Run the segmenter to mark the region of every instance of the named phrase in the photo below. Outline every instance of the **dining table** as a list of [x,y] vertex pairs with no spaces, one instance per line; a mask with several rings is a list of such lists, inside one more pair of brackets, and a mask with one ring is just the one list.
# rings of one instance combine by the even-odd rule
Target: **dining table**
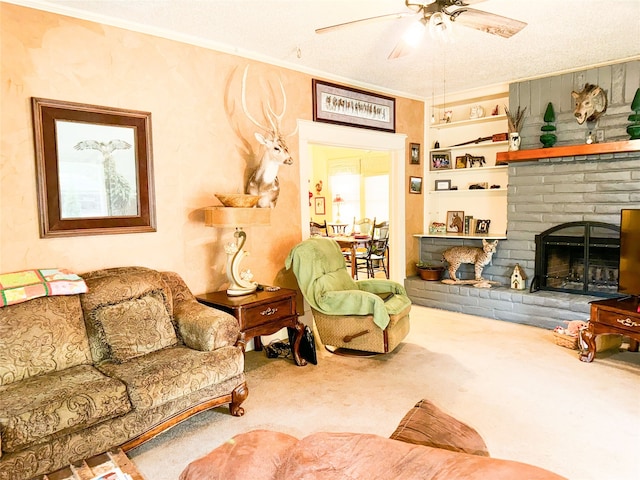
[[351,274],[352,278],[356,278],[357,274],[357,265],[356,256],[358,248],[362,247],[366,247],[368,243],[371,239],[371,235],[336,235],[329,237],[337,242],[341,249],[350,249],[351,267]]

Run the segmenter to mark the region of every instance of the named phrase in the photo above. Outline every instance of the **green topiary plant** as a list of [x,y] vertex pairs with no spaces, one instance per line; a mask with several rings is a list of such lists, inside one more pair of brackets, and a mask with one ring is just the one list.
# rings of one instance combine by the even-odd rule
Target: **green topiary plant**
[[627,133],[629,134],[631,139],[640,139],[640,87],[636,91],[634,98],[631,104],[631,110],[636,113],[629,115],[628,119],[631,123],[627,128]]
[[553,106],[551,102],[549,102],[545,111],[543,119],[547,123],[541,127],[541,131],[544,133],[540,136],[540,140],[544,148],[552,147],[557,141],[557,136],[553,133],[556,129],[556,126],[553,124],[556,120],[555,116],[555,112]]

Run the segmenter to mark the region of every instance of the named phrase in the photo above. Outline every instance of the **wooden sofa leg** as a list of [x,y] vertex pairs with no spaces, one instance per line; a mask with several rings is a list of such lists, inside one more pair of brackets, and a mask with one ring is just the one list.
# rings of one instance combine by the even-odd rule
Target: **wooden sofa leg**
[[234,416],[243,416],[245,412],[243,408],[239,405],[245,401],[248,396],[249,391],[245,382],[234,389],[231,395],[232,399],[229,405],[230,413]]

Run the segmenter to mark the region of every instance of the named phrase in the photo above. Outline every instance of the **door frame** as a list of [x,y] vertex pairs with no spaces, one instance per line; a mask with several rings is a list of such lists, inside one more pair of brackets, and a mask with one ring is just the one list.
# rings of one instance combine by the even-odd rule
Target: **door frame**
[[406,276],[406,262],[405,239],[406,235],[405,214],[405,179],[406,135],[330,124],[298,119],[300,170],[300,194],[302,239],[308,238],[310,233],[308,227],[310,220],[308,190],[308,186],[312,171],[312,159],[311,146],[315,144],[320,145],[361,149],[387,151],[391,156],[390,179],[390,204],[389,221],[391,226],[389,242],[391,246],[389,259],[390,267],[390,278],[402,284]]

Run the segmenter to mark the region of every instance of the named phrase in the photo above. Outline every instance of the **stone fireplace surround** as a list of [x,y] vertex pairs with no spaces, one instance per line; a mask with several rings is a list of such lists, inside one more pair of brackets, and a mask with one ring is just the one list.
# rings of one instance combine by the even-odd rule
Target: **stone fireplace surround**
[[[422,281],[419,277],[410,277],[405,280],[406,289],[414,304],[553,329],[564,320],[588,320],[591,301],[601,299],[600,297],[543,291],[532,293],[528,290],[535,266],[535,235],[558,224],[577,221],[603,222],[619,225],[621,208],[640,208],[640,151],[555,158],[509,164],[507,240],[501,240],[490,264],[484,268],[483,277],[502,283],[501,287],[486,289]],[[451,246],[460,245],[480,246],[479,240],[435,238],[420,238],[421,260],[426,261],[439,261],[443,250]],[[513,290],[509,288],[510,276],[516,263],[523,267],[527,277],[527,290]],[[474,278],[472,265],[463,265],[458,272],[460,278]]]

